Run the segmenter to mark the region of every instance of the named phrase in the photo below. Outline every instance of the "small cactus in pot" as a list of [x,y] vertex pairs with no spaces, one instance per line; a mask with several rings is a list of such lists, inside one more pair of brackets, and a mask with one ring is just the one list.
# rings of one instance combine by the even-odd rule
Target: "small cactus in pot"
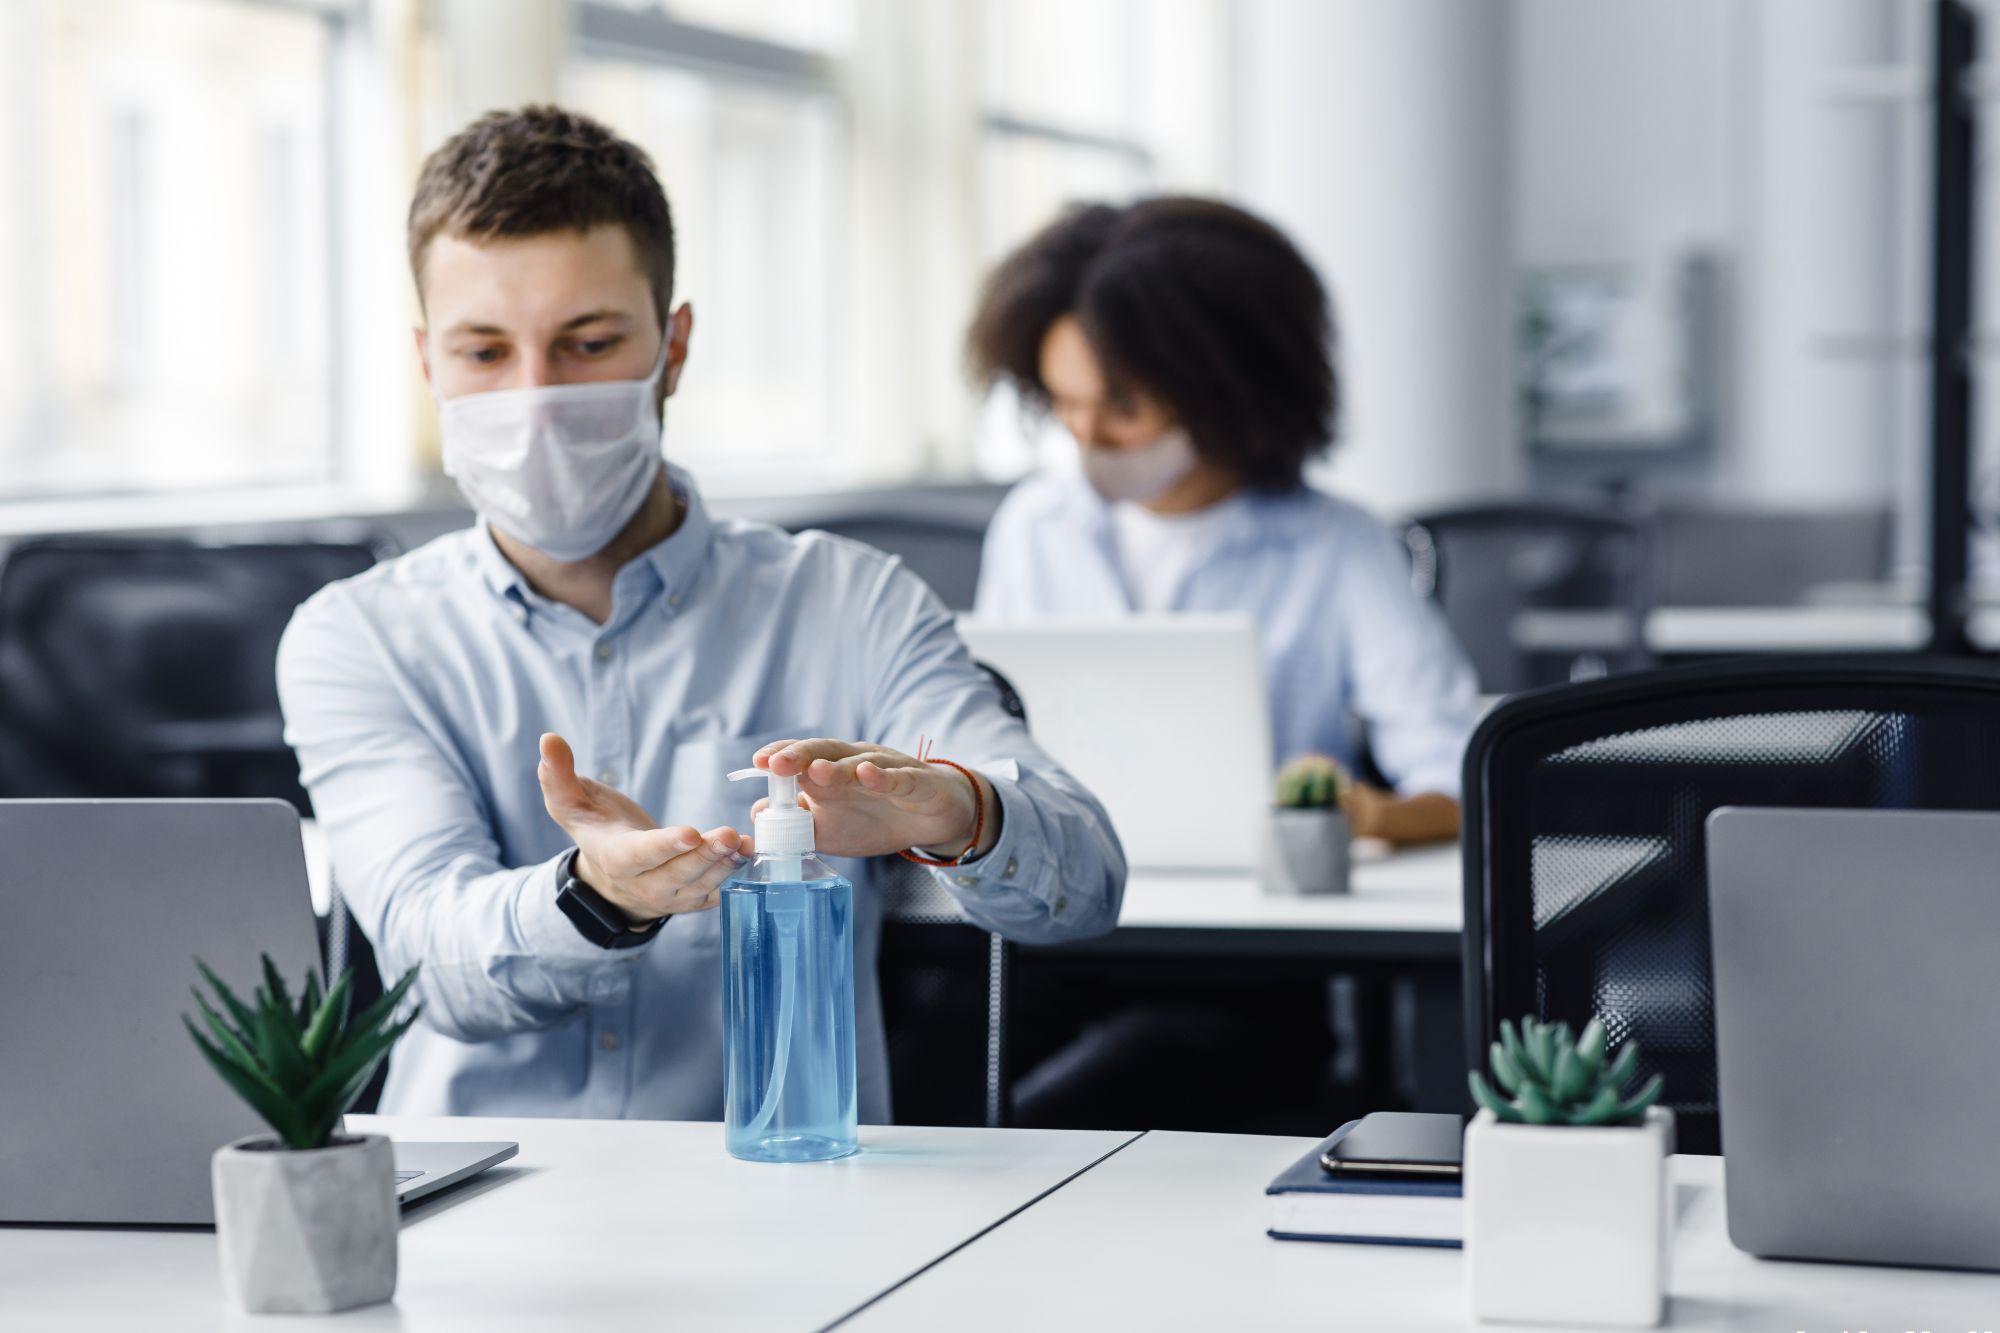
[[1262,879],[1265,892],[1284,895],[1338,893],[1347,889],[1350,828],[1340,801],[1351,779],[1337,761],[1325,755],[1306,754],[1287,762],[1275,777],[1273,793],[1274,804],[1262,860]]
[[1307,754],[1294,759],[1282,767],[1275,780],[1275,804],[1283,809],[1337,809],[1349,781],[1348,775],[1337,761],[1325,755]]
[[1501,1024],[1501,1039],[1490,1046],[1491,1081],[1477,1070],[1469,1073],[1470,1092],[1481,1108],[1465,1133],[1464,1180],[1468,1290],[1473,1314],[1478,1320],[1647,1327],[1659,1323],[1664,1303],[1672,1199],[1667,1161],[1675,1143],[1672,1111],[1659,1106],[1663,1080],[1656,1074],[1628,1093],[1640,1056],[1632,1040],[1610,1053],[1605,1023],[1595,1017],[1575,1036],[1568,1025],[1527,1018]]
[[1522,1018],[1518,1033],[1513,1022],[1501,1021],[1501,1038],[1490,1047],[1490,1063],[1499,1091],[1477,1070],[1471,1071],[1468,1082],[1475,1101],[1502,1122],[1570,1126],[1620,1125],[1638,1122],[1662,1094],[1662,1077],[1656,1073],[1628,1097],[1622,1092],[1636,1071],[1639,1054],[1637,1042],[1628,1040],[1607,1064],[1607,1034],[1603,1022],[1595,1016],[1574,1039],[1569,1025]]

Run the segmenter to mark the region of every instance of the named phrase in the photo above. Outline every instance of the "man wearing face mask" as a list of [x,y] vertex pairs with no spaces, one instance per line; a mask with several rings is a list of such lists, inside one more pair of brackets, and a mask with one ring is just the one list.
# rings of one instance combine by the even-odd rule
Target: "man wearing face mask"
[[[478,524],[321,592],[298,611],[279,650],[279,680],[288,733],[330,848],[335,877],[389,976],[421,961],[422,1020],[397,1049],[381,1108],[395,1112],[719,1119],[722,1105],[718,891],[746,853],[744,796],[723,775],[749,761],[798,778],[823,853],[854,858],[901,853],[931,865],[974,922],[1021,940],[1056,940],[1110,929],[1122,894],[1124,859],[1101,806],[1036,748],[955,636],[948,613],[895,559],[854,543],[713,518],[688,474],[662,461],[663,412],[689,358],[694,315],[672,304],[674,245],[668,203],[643,153],[594,122],[550,107],[484,116],[427,159],[411,207],[408,247],[425,317],[415,342],[440,412],[444,466],[480,515]],[[862,1119],[888,1118],[886,1057],[874,970],[880,904],[867,866],[857,866],[857,1058]],[[922,735],[951,766],[912,757]]]
[[1458,828],[1459,763],[1477,713],[1475,676],[1438,613],[1414,594],[1401,545],[1360,508],[1305,486],[1303,466],[1331,442],[1338,404],[1327,297],[1312,268],[1280,232],[1238,209],[1212,200],[1160,197],[1122,208],[1096,206],[1068,212],[1004,261],[990,278],[968,340],[980,377],[1011,382],[1029,405],[1051,412],[1077,441],[1081,476],[1041,476],[1019,486],[1002,505],[987,534],[976,606],[982,615],[1017,616],[1196,611],[1252,613],[1263,632],[1278,757],[1327,752],[1353,766],[1359,746],[1355,718],[1367,725],[1369,750],[1395,791],[1354,783],[1345,797],[1355,832],[1405,843],[1453,838]]

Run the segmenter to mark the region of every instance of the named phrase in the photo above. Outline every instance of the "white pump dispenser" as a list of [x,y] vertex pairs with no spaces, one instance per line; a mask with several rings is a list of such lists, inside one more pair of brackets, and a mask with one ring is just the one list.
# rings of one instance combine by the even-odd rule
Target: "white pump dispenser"
[[754,817],[754,841],[757,854],[778,863],[774,867],[777,879],[798,878],[803,857],[815,851],[813,814],[798,804],[798,780],[796,776],[781,776],[763,768],[751,767],[730,772],[727,777],[731,782],[757,778],[768,779],[768,797],[766,808]]

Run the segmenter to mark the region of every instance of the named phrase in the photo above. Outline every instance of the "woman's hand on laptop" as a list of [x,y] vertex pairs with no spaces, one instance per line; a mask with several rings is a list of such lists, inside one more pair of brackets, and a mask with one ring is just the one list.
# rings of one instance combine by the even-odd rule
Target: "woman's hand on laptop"
[[983,803],[984,823],[971,856],[984,855],[999,838],[1001,815],[997,796],[985,778],[944,764],[932,763],[884,747],[826,739],[779,741],[760,748],[752,762],[782,776],[798,776],[802,802],[814,812],[815,838],[819,851],[844,856],[882,855],[915,848],[937,860],[951,860],[967,852]]
[[702,833],[689,826],[660,827],[642,807],[615,789],[577,774],[572,750],[559,735],[541,736],[538,775],[547,812],[569,835],[579,849],[573,872],[578,879],[637,922],[708,909],[718,905],[721,886],[753,850],[751,839],[726,826]]

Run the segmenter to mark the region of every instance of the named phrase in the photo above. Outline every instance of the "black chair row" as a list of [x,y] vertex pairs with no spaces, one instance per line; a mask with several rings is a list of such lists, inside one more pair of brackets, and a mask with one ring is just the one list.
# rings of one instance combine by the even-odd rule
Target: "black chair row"
[[1981,661],[1904,659],[1773,659],[1684,667],[1525,694],[1490,712],[1470,743],[1465,763],[1465,984],[1468,1052],[1485,1052],[1502,1019],[1529,1015],[1581,1025],[1592,1013],[1604,1015],[1613,1040],[1640,1039],[1643,1073],[1663,1073],[1682,1151],[1717,1153],[1727,1141],[1718,1117],[1705,832],[1707,814],[1723,805],[1869,809],[1996,810],[2000,801],[2000,669]]

